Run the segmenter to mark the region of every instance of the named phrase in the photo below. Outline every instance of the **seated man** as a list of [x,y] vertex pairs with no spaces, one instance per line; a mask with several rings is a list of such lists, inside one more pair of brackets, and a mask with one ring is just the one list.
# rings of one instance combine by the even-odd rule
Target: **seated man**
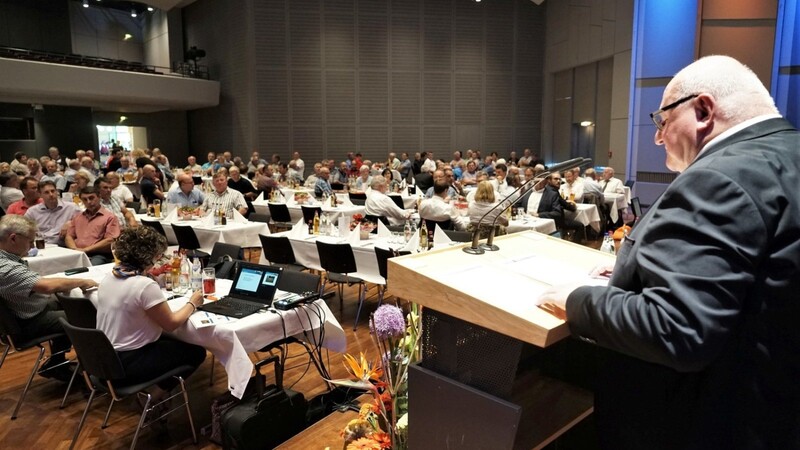
[[329,183],[330,172],[328,167],[321,167],[317,175],[317,179],[315,183],[314,188],[315,197],[331,196],[332,190],[330,182]]
[[39,192],[38,183],[34,177],[28,176],[23,179],[21,183],[21,189],[23,194],[23,198],[11,204],[6,211],[7,214],[11,214],[24,215],[30,207],[34,206],[42,202]]
[[46,243],[55,244],[60,244],[63,240],[68,230],[69,224],[71,220],[75,215],[80,213],[80,208],[72,202],[63,202],[54,182],[52,181],[44,181],[39,183],[39,190],[43,202],[28,209],[25,216],[35,221],[38,226],[39,231],[44,237]]
[[108,172],[105,177],[109,181],[112,191],[112,196],[116,198],[124,204],[134,201],[134,198],[132,193],[128,187],[120,182],[120,177],[118,173],[114,172]]
[[165,198],[162,188],[161,182],[157,177],[155,165],[145,164],[142,169],[142,177],[140,181],[140,186],[142,197],[146,204],[151,205],[156,198],[164,202]]
[[107,178],[99,176],[95,182],[95,188],[100,198],[100,205],[112,212],[117,219],[121,230],[130,227],[136,227],[138,224],[132,212],[127,208],[125,204],[121,202],[115,196],[113,198],[111,184]]
[[370,215],[387,217],[391,225],[401,225],[410,217],[411,213],[398,207],[390,197],[386,194],[388,187],[385,177],[379,175],[372,177],[371,187],[371,191],[367,197],[365,204],[365,213]]
[[71,224],[65,238],[66,247],[85,252],[94,266],[113,262],[113,257],[111,253],[111,244],[120,235],[120,224],[112,212],[101,206],[99,196],[93,186],[83,188],[80,193],[80,199],[86,208],[84,212],[73,217]]
[[39,182],[46,181],[52,181],[56,184],[56,189],[60,192],[66,189],[66,179],[63,175],[58,172],[58,166],[56,162],[51,160],[45,164],[46,172],[40,179]]
[[[87,289],[98,285],[93,280],[77,278],[43,278],[38,273],[31,271],[22,257],[26,256],[34,241],[37,230],[36,223],[30,218],[17,215],[8,215],[0,218],[0,296],[10,311],[14,315],[21,330],[20,334],[12,337],[21,341],[44,335],[64,332],[58,320],[66,315],[60,309],[53,294],[57,292],[68,292],[75,288]],[[66,365],[56,369],[43,372],[42,376],[50,377],[69,382],[72,371]],[[70,343],[66,336],[50,341],[51,354],[70,349]],[[64,354],[53,356],[43,365],[42,369],[51,368],[65,361]]]
[[582,203],[584,195],[584,185],[583,181],[578,174],[579,168],[575,168],[578,170],[568,170],[564,172],[565,183],[561,185],[559,191],[562,197],[578,203]]
[[611,167],[605,167],[602,176],[603,180],[601,184],[604,194],[605,192],[618,193],[624,193],[624,183],[619,179],[615,177],[615,170]]
[[510,186],[507,179],[508,169],[505,164],[497,164],[494,169],[495,171],[495,178],[490,181],[495,191],[500,199],[505,197],[514,191],[514,187]]
[[559,190],[561,182],[561,177],[559,172],[553,172],[546,178],[547,182],[544,187],[536,214],[538,217],[549,218],[554,220],[558,229],[566,229],[574,233],[584,227],[581,223],[565,217],[565,210],[572,211],[576,211],[576,204],[573,202],[569,202],[561,197]]
[[460,215],[456,208],[453,207],[453,204],[447,203],[448,189],[451,186],[444,180],[438,180],[433,184],[434,194],[431,198],[422,200],[419,207],[419,214],[422,219],[430,220],[440,222],[450,220],[454,229],[462,231],[466,229],[469,224],[469,218]]
[[214,174],[212,182],[214,189],[206,197],[202,207],[204,212],[220,210],[220,209],[226,213],[234,209],[244,216],[247,213],[248,207],[242,194],[235,190],[228,188],[227,179],[227,174],[223,171],[219,171]]
[[20,200],[25,196],[19,188],[20,184],[20,177],[15,173],[11,171],[0,173],[0,206],[5,212],[11,204]]
[[191,176],[186,173],[184,173],[177,176],[178,185],[178,189],[170,190],[167,195],[167,200],[170,202],[175,204],[179,207],[199,207],[203,204],[205,197],[201,190],[197,189]]
[[244,197],[246,201],[252,201],[256,199],[259,193],[251,181],[241,176],[240,168],[233,166],[229,170],[230,177],[227,181],[228,187],[241,193]]

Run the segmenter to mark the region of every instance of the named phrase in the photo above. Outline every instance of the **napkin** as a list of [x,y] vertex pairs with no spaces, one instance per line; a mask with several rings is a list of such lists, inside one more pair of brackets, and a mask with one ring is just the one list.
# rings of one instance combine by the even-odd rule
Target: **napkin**
[[412,235],[411,238],[399,251],[407,251],[413,253],[417,253],[419,246],[419,231],[418,231]]
[[450,238],[444,231],[441,227],[437,226],[435,228],[433,241],[434,247],[438,247],[445,246],[452,242]]
[[377,232],[377,236],[381,238],[387,237],[391,237],[391,232],[381,220],[378,220]]
[[337,202],[340,198],[342,201],[342,205],[345,206],[353,206],[353,205],[350,199],[349,194],[345,195],[337,195]]
[[308,231],[307,225],[306,225],[301,217],[288,233],[288,237],[298,239],[304,238]]
[[248,223],[248,221],[238,210],[234,209],[233,212],[233,217],[232,222],[235,223]]
[[347,239],[347,242],[352,246],[357,246],[361,244],[360,233],[360,226],[356,226],[350,233]]
[[178,210],[179,208],[180,207],[176,206],[167,214],[164,220],[167,222],[175,222],[179,220],[178,215]]
[[204,214],[206,215],[201,219],[201,223],[205,226],[214,226],[214,216],[213,211],[208,211]]

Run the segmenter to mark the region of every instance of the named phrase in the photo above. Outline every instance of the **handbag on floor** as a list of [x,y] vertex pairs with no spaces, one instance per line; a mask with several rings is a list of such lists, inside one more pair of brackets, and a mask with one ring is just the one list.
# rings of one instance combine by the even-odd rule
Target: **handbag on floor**
[[[256,363],[255,386],[258,394],[247,397],[222,412],[222,430],[223,448],[244,450],[273,448],[303,430],[306,425],[307,404],[303,394],[283,387],[283,368],[277,355]],[[266,386],[266,378],[261,372],[261,367],[274,362],[276,383]]]

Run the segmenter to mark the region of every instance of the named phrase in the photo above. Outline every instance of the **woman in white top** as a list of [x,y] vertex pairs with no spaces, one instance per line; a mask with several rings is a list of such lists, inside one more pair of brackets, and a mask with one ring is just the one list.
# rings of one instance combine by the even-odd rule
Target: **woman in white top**
[[[119,261],[110,274],[101,281],[98,290],[97,328],[105,333],[116,350],[126,372],[126,383],[142,382],[181,366],[188,365],[194,369],[181,375],[187,378],[206,358],[206,350],[202,347],[182,342],[162,335],[163,331],[170,332],[182,325],[203,301],[201,291],[194,292],[184,306],[174,311],[169,307],[157,282],[145,274],[167,247],[166,239],[149,227],[126,228],[115,243],[114,254]],[[177,385],[177,379],[171,378],[159,384],[151,394],[155,402],[165,398],[170,390]]]
[[508,224],[507,218],[503,213],[506,208],[498,207],[484,218],[482,217],[498,204],[495,196],[495,192],[492,184],[488,181],[483,180],[479,183],[473,197],[468,206],[468,213],[470,220],[468,231],[473,231],[480,221],[481,225],[481,238],[488,236],[488,228],[497,217],[495,234],[500,235],[505,234],[505,228]]

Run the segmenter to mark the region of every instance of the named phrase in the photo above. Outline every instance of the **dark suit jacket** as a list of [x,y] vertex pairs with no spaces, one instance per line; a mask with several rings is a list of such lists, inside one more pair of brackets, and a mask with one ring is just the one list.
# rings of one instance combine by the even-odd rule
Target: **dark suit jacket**
[[568,202],[560,196],[559,192],[556,188],[549,184],[547,184],[544,189],[542,195],[538,208],[537,213],[539,217],[553,219],[558,227],[561,228],[564,226],[564,210],[574,211],[576,207],[575,205]]
[[701,154],[665,191],[622,244],[609,287],[581,287],[568,297],[567,311],[572,334],[614,351],[604,352],[598,371],[595,402],[597,429],[605,447],[617,449],[671,449],[800,448],[800,210],[800,134],[784,119],[769,119],[732,134]]

